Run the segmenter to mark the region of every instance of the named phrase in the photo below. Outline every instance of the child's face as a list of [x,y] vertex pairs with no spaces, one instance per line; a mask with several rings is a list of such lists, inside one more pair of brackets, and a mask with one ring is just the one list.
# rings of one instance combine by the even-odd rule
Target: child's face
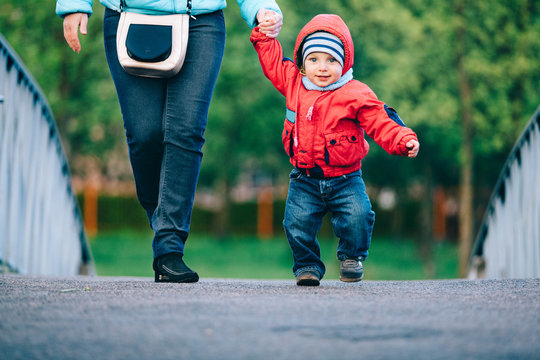
[[306,75],[311,82],[320,87],[325,87],[334,83],[340,79],[342,72],[342,67],[338,61],[331,55],[323,52],[315,52],[308,55],[304,63],[304,67]]

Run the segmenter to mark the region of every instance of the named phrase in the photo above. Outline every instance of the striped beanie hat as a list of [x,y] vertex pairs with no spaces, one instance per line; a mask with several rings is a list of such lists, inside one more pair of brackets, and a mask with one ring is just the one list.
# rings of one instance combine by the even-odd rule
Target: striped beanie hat
[[331,55],[343,66],[345,58],[344,46],[341,40],[337,36],[327,32],[319,31],[311,34],[307,36],[304,42],[302,53],[303,64],[304,63],[308,55],[314,52],[323,52]]

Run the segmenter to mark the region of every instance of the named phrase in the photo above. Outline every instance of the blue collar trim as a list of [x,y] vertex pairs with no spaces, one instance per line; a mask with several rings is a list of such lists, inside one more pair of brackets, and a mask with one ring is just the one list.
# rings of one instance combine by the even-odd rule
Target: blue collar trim
[[351,68],[337,81],[336,82],[325,87],[320,87],[314,84],[309,80],[307,76],[303,76],[302,78],[302,82],[304,86],[307,90],[330,91],[335,90],[341,87],[353,79],[353,69]]

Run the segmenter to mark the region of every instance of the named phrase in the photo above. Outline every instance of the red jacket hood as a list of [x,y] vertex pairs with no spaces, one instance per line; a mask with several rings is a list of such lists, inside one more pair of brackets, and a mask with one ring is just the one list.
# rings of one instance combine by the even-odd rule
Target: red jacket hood
[[317,31],[325,31],[333,34],[340,38],[344,45],[345,57],[342,74],[345,74],[348,70],[352,68],[354,61],[354,48],[351,34],[346,24],[338,15],[328,14],[321,14],[316,16],[305,25],[300,32],[296,40],[294,51],[294,61],[297,67],[301,68],[303,60],[301,54],[302,47],[305,37]]

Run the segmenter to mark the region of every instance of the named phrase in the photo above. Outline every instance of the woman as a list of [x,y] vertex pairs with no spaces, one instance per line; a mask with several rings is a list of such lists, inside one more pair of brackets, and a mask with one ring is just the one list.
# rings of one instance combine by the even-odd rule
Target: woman
[[[104,19],[104,37],[106,57],[117,92],[125,127],[130,159],[134,175],[138,199],[146,212],[154,233],[153,243],[155,282],[197,282],[199,278],[197,273],[189,268],[183,261],[184,246],[188,236],[194,196],[200,168],[205,129],[210,101],[218,74],[225,46],[225,27],[222,9],[226,6],[225,0],[174,1],[166,0],[149,1],[141,0],[130,0],[124,4],[123,10],[147,14],[185,13],[190,1],[191,11],[188,46],[185,60],[180,72],[172,78],[148,78],[130,75],[123,70],[117,58],[116,34],[120,13],[120,0],[100,0],[106,8]],[[64,18],[64,36],[69,46],[78,54],[81,50],[78,32],[86,36],[88,18],[91,14],[92,0],[57,0],[56,14]],[[271,37],[276,37],[281,29],[282,19],[279,8],[274,0],[237,0],[243,17],[250,27],[259,26],[262,32]]]

